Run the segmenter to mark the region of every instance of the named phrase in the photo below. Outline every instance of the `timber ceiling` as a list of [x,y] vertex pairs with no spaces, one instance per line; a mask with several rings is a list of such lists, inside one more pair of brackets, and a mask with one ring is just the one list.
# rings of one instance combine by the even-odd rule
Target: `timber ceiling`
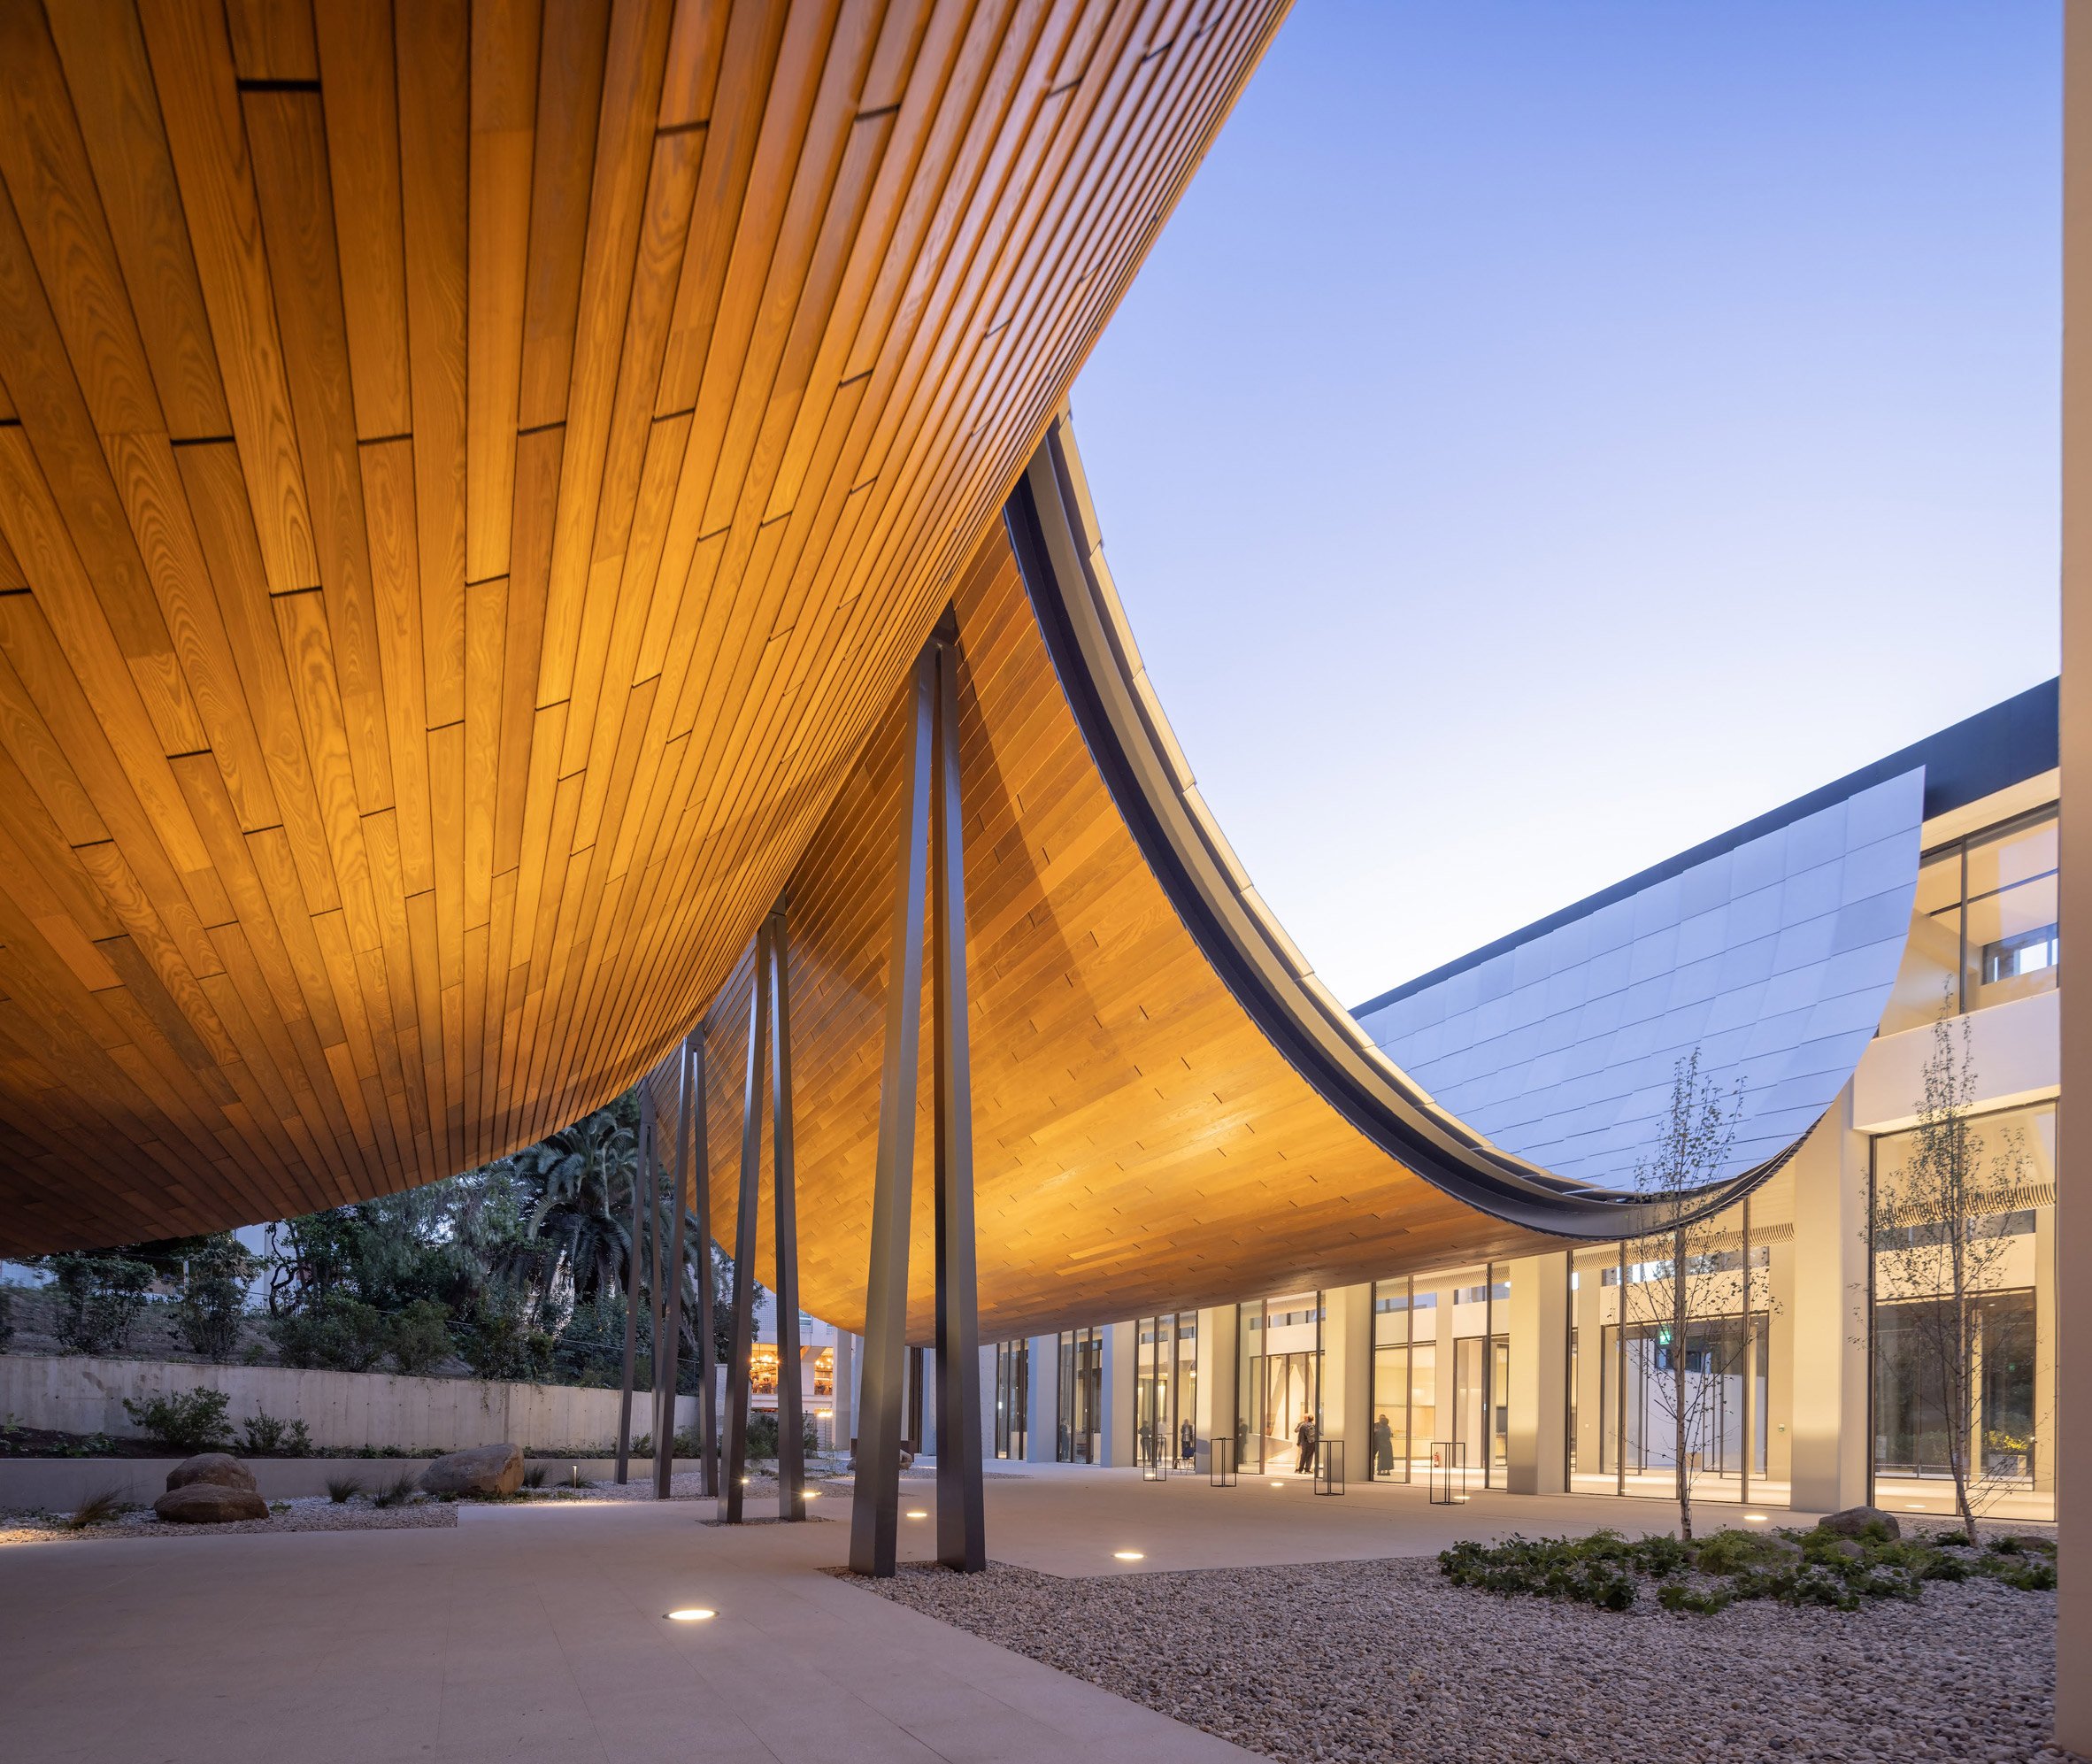
[[[1558,1241],[1488,1217],[1432,1186],[1365,1138],[1281,1056],[1229,991],[1175,913],[1089,757],[1048,653],[1001,524],[979,546],[957,589],[979,1292],[982,1339],[1559,1247]],[[863,1318],[900,808],[903,697],[896,695],[788,885],[801,1304],[811,1313],[854,1330]],[[712,1235],[729,1248],[735,1239],[751,962],[746,953],[705,1020]],[[911,1225],[910,1334],[927,1341],[933,1331],[931,979],[926,965]],[[771,1280],[774,1262],[767,1127],[763,1155],[758,1277]],[[672,1058],[652,1075],[665,1153],[675,1121]]]
[[[1283,0],[0,0],[0,1251],[116,1242],[279,1216],[429,1181],[541,1136],[630,1083],[711,998],[813,829],[1272,30]],[[1045,904],[1011,805],[1008,883],[982,882],[982,932],[1050,980],[1088,928],[1017,933]],[[1185,1034],[1205,1021],[1166,990],[1188,957],[1134,936],[1168,913],[1135,878],[1090,879]],[[1129,1059],[1073,981],[1038,1032],[1118,1073]],[[850,1043],[808,1085],[838,1088],[807,1124],[842,1156],[865,1109]],[[1061,1084],[1026,1100],[1011,1145],[1072,1144]],[[810,1302],[843,1308],[844,1245],[811,1230]],[[837,963],[827,1013],[848,1016],[848,943],[812,915],[816,959]],[[1235,1082],[1223,1067],[1159,1081],[1179,1112]],[[1005,616],[977,645],[979,666],[1009,668],[1026,643]],[[1083,794],[1064,739],[1016,778],[1035,805],[1050,763]],[[861,845],[862,782],[823,836]],[[1042,1150],[1022,1165],[1070,1204]],[[1051,1236],[1061,1212],[1008,1222]]]

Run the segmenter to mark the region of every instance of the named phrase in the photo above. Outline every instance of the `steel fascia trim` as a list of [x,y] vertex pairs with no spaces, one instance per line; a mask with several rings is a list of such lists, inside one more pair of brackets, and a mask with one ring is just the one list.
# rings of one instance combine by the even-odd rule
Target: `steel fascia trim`
[[1171,757],[1176,747],[1135,686],[1136,652],[1113,597],[1091,564],[1096,543],[1065,414],[1057,418],[1005,505],[1005,523],[1019,571],[1061,686],[1089,753],[1142,853],[1187,930],[1241,1006],[1288,1063],[1354,1128],[1424,1180],[1477,1211],[1527,1229],[1585,1241],[1610,1241],[1675,1228],[1726,1208],[1764,1182],[1796,1152],[1806,1133],[1774,1157],[1704,1191],[1682,1215],[1672,1201],[1575,1182],[1502,1152],[1435,1105],[1367,1039],[1357,1022],[1307,984],[1280,931],[1231,879],[1234,867],[1188,803]]

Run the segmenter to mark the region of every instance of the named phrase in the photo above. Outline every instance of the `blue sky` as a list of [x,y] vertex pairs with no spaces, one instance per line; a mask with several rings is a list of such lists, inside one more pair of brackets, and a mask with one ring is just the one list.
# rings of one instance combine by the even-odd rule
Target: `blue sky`
[[1150,669],[1206,795],[1264,893],[1338,995],[1352,1004],[2051,674],[2057,668],[2059,9],[2020,1],[1719,4],[1303,0],[1274,43],[1076,385],[1073,412],[1113,571]]

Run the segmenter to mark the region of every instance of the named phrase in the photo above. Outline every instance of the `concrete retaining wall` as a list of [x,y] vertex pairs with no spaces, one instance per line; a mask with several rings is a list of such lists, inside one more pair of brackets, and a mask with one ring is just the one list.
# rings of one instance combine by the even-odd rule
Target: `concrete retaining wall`
[[[0,1511],[71,1511],[91,1495],[113,1489],[126,1499],[147,1505],[165,1491],[165,1477],[181,1459],[116,1460],[0,1460]],[[351,1476],[372,1491],[388,1486],[404,1473],[418,1475],[427,1460],[315,1459],[246,1460],[266,1499],[290,1499],[325,1495],[328,1478]],[[582,1481],[611,1479],[615,1470],[615,1459],[533,1460],[529,1468],[543,1464],[550,1485],[568,1481],[577,1463]],[[630,1481],[644,1483],[652,1475],[650,1460],[634,1458],[627,1471]],[[703,1467],[695,1460],[677,1460],[676,1470],[696,1472]]]
[[[511,1441],[527,1449],[603,1450],[615,1444],[619,1393],[562,1386],[281,1368],[64,1356],[0,1354],[0,1416],[28,1427],[132,1438],[142,1433],[124,1410],[122,1402],[182,1392],[201,1385],[227,1392],[234,1428],[260,1414],[304,1423],[319,1449],[456,1449]],[[635,1392],[632,1426],[635,1436],[651,1431],[649,1398]],[[695,1423],[697,1399],[683,1396],[677,1400],[678,1430]]]

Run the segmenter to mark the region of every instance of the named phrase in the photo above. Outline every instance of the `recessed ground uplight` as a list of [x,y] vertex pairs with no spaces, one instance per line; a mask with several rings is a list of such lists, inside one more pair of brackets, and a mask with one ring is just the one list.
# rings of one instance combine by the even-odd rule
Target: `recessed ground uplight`
[[928,1513],[925,1510],[917,1509],[908,1511],[904,1516],[911,1520],[921,1520],[928,1518]]
[[1113,1552],[1116,1560],[1132,1561],[1144,1560],[1144,1552],[1128,1550],[1121,1550]]
[[1279,1489],[1283,1488],[1284,1484],[1281,1481],[1273,1480],[1270,1484],[1271,1488]]
[[1747,1522],[1755,1523],[1762,1523],[1766,1521],[1767,1515],[1763,1514],[1750,1514],[1746,1515]]
[[809,1501],[819,1498],[819,1491],[801,1491],[801,1498]]
[[711,1619],[717,1614],[711,1608],[690,1607],[673,1611],[665,1614],[670,1620],[681,1622],[699,1621]]

